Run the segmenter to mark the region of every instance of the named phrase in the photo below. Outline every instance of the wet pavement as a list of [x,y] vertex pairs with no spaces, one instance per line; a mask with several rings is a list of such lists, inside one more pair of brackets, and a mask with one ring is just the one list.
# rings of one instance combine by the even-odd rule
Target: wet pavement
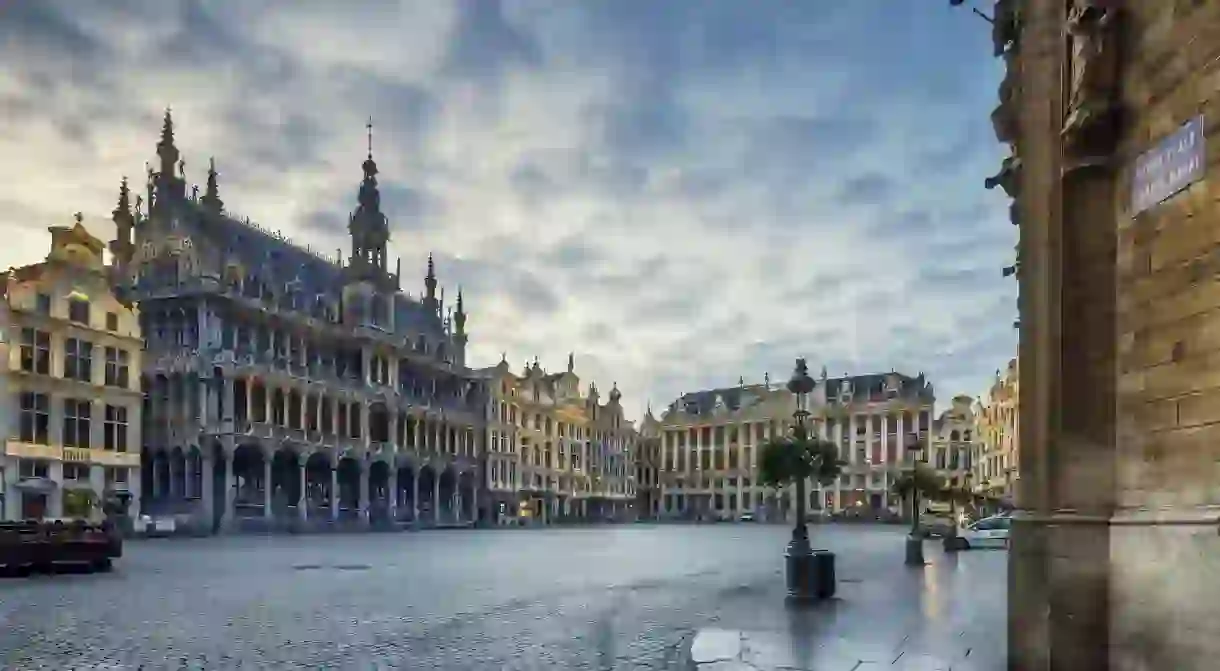
[[790,632],[789,640],[858,646],[905,639],[911,655],[969,635],[979,662],[1003,651],[1004,552],[974,552],[948,558],[928,549],[933,566],[912,571],[902,566],[902,531],[894,529],[817,528],[814,543],[839,552],[840,599],[819,609],[794,613],[782,607],[782,549],[788,531],[781,527],[757,525],[670,526],[635,525],[576,529],[445,531],[391,534],[162,540],[130,543],[113,573],[0,580],[0,668],[73,670],[168,669],[565,669],[686,669],[695,634],[710,627],[762,636]]

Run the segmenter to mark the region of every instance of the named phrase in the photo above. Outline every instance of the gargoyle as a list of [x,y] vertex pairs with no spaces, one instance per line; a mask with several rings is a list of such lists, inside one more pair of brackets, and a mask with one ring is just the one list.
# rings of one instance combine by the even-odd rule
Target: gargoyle
[[1016,156],[1011,156],[1004,159],[1001,169],[997,174],[985,180],[985,188],[990,189],[1000,186],[1010,198],[1016,198],[1019,193],[1019,183],[1017,178],[1021,167],[1021,159]]

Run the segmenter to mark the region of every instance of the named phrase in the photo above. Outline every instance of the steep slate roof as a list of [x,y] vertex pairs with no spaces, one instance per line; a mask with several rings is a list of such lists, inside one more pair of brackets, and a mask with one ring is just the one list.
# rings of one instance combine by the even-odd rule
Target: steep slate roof
[[[886,390],[886,379],[895,376],[899,383],[898,398],[932,402],[934,398],[933,388],[923,373],[913,377],[893,372],[836,378],[816,379],[816,385],[825,387],[827,399],[838,402],[845,383],[850,381],[852,389],[851,402],[861,403],[889,400]],[[785,389],[784,384],[774,384],[768,389],[768,385],[744,385],[685,393],[667,407],[669,412],[680,410],[689,414],[711,414],[719,398],[727,410],[736,411],[760,401],[764,395]]]
[[[236,262],[279,294],[291,283],[295,282],[306,305],[312,304],[316,296],[322,296],[328,304],[337,310],[344,286],[348,282],[344,266],[310,249],[296,244],[284,237],[253,224],[241,221],[228,214],[217,215],[206,212],[197,201],[186,198],[174,204],[185,227],[209,246],[218,257],[215,269]],[[393,298],[395,332],[404,335],[422,332],[439,335],[443,325],[441,317],[429,311],[420,301],[398,292]],[[137,226],[150,226],[150,220],[143,219]]]

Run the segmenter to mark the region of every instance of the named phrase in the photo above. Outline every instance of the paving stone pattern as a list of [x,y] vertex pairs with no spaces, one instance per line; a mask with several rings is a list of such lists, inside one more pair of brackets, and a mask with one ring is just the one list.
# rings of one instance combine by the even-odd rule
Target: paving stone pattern
[[[113,574],[65,575],[0,581],[0,670],[308,669],[583,670],[687,669],[691,642],[700,627],[777,623],[775,602],[785,534],[783,528],[746,525],[695,527],[637,525],[586,529],[522,531],[450,531],[358,536],[194,539],[133,542]],[[856,559],[839,570],[863,594],[879,590],[885,573],[901,572],[901,536],[850,529],[825,533],[827,545]],[[1002,566],[996,555],[969,557],[958,566],[1002,582]],[[914,601],[903,610],[922,608]]]

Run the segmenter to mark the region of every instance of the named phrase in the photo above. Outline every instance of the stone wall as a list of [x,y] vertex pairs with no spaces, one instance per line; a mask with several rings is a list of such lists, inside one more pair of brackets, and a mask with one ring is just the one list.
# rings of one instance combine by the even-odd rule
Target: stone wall
[[[1209,143],[1207,178],[1162,204],[1134,217],[1130,208],[1134,159],[1195,115],[1204,114],[1206,135],[1214,136],[1220,115],[1220,0],[1027,0],[1021,4],[1019,52],[1009,62],[1018,84],[1015,152],[1023,159],[1017,210],[1021,225],[1021,476],[1010,566],[1010,669],[1213,669],[1220,657],[1220,459],[1220,177],[1220,137]],[[1066,132],[1083,81],[1094,87],[1093,101],[1105,103],[1107,58],[1112,58],[1116,117],[1091,122],[1086,132]],[[1112,14],[1109,24],[1086,36],[1066,30],[1073,8],[1106,7]],[[1094,69],[1082,77],[1081,64],[1089,58]]]
[[[1115,198],[1118,249],[1119,427],[1116,505],[1110,534],[1111,594],[1111,669],[1217,669],[1220,645],[1220,423],[1220,132],[1220,0],[1165,1],[1126,3],[1125,66],[1123,70],[1124,106],[1131,111],[1122,142],[1123,168]],[[1204,115],[1208,165],[1206,178],[1166,202],[1131,218],[1129,185],[1134,157],[1199,113]]]

